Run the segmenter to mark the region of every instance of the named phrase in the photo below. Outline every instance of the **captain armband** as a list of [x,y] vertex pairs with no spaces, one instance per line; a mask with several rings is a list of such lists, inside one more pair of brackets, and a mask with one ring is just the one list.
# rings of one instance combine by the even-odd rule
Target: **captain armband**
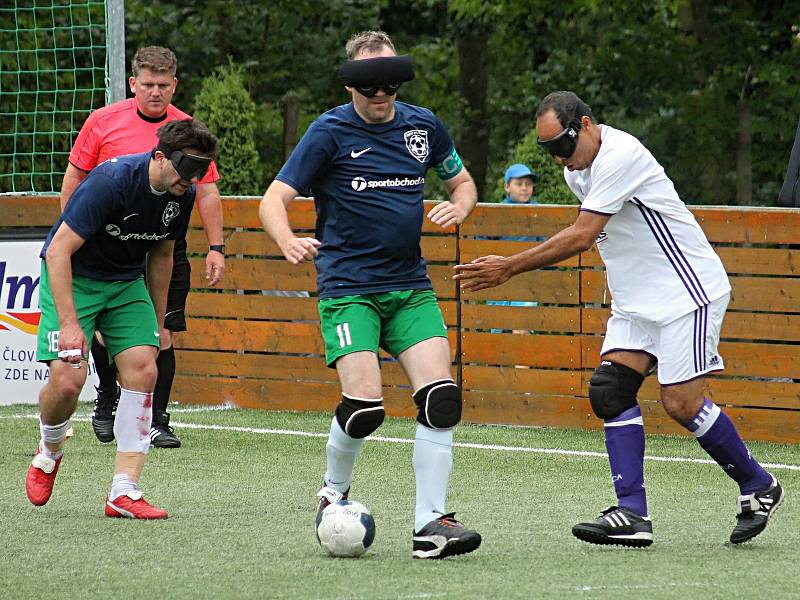
[[444,181],[451,179],[460,173],[463,168],[463,163],[454,146],[452,147],[448,155],[438,164],[434,165],[434,169],[440,179]]

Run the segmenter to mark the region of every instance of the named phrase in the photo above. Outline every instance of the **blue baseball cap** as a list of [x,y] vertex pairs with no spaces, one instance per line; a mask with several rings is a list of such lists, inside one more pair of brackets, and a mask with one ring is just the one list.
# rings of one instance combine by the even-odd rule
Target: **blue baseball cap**
[[525,164],[518,163],[510,166],[506,171],[504,177],[504,182],[508,183],[511,178],[531,177],[535,183],[539,181],[539,175]]

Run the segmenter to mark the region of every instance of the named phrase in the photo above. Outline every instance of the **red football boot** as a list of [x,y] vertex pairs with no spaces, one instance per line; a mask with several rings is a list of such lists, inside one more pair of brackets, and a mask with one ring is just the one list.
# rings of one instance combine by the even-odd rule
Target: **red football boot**
[[51,496],[55,480],[62,458],[55,460],[46,456],[38,448],[26,475],[26,494],[31,503],[37,506],[41,506],[47,503]]
[[112,501],[107,497],[105,505],[105,515],[109,517],[140,519],[165,519],[169,516],[166,511],[151,505],[142,497],[142,492],[137,490],[122,495]]

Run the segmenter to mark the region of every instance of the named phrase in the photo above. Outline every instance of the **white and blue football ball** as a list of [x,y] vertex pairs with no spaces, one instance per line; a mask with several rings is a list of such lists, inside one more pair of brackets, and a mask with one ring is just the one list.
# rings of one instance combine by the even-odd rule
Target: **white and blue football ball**
[[375,534],[375,522],[369,510],[362,503],[343,499],[336,503],[332,503],[323,510],[317,522],[316,529],[317,538],[321,546],[329,555],[337,557],[357,557],[363,554],[369,546],[373,543]]

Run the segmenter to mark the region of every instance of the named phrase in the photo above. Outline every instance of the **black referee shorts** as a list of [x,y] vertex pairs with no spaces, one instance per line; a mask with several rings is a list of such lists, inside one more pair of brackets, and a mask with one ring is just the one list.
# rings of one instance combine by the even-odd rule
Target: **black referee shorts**
[[185,239],[177,240],[174,247],[173,264],[173,270],[168,293],[165,323],[165,328],[172,332],[187,331],[185,312],[185,307],[190,287],[191,267],[187,255],[187,244]]

